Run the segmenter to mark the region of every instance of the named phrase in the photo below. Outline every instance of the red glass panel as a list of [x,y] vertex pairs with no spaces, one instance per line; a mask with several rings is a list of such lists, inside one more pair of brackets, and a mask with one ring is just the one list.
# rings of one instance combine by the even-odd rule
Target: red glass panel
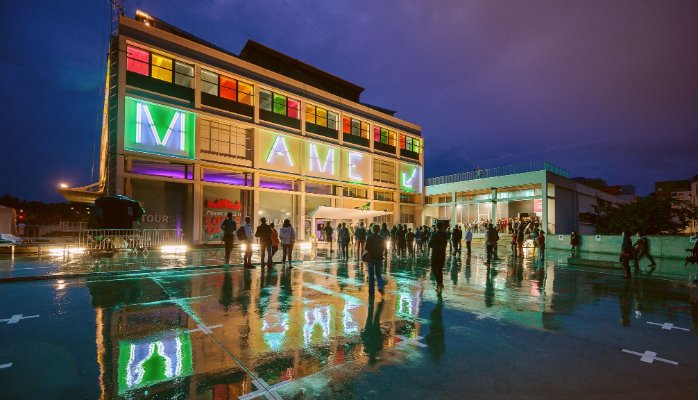
[[127,46],[127,71],[129,71],[148,76],[149,74],[149,54],[147,51],[130,46]]
[[402,136],[401,134],[400,139],[400,147],[401,149],[405,149],[405,136]]
[[295,119],[299,119],[300,118],[299,111],[300,106],[299,101],[289,98],[287,100],[288,107],[288,111],[287,116]]
[[343,117],[343,133],[351,134],[351,122],[349,118],[345,117]]
[[236,81],[232,79],[224,77],[225,76],[220,76],[220,97],[235,101],[238,99],[236,97],[237,89]]
[[148,51],[131,46],[127,46],[127,57],[140,61],[148,63],[149,61],[149,55]]
[[378,142],[382,141],[381,140],[380,128],[376,126],[374,128],[374,141]]

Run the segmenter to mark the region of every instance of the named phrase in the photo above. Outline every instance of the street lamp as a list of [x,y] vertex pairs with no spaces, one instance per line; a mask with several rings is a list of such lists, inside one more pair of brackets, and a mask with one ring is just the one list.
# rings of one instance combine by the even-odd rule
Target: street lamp
[[69,187],[68,184],[67,184],[63,182],[62,181],[59,185],[60,188],[63,189],[67,189]]

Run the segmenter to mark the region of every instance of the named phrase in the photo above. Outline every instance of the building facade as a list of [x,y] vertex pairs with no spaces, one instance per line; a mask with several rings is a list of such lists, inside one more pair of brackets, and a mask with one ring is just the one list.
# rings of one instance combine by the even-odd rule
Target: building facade
[[593,227],[581,221],[580,214],[593,211],[593,206],[597,204],[599,199],[613,203],[625,203],[625,200],[602,191],[582,184],[569,178],[569,173],[563,169],[548,163],[527,163],[427,179],[426,194],[426,203],[424,213],[426,224],[438,219],[449,220],[453,224],[477,226],[481,232],[484,224],[492,222],[518,220],[526,221],[533,220],[546,228],[547,233],[568,233],[574,230],[583,234],[593,233]]
[[[124,194],[141,202],[146,210],[141,226],[145,228],[179,228],[188,242],[205,242],[219,231],[220,222],[229,211],[239,220],[250,215],[254,221],[263,216],[277,224],[289,218],[302,239],[319,233],[326,220],[309,216],[321,206],[350,209],[379,210],[387,213],[376,221],[413,223],[422,219],[424,146],[420,126],[397,118],[392,111],[359,102],[362,88],[250,40],[239,55],[232,54],[138,10],[135,19],[120,16],[118,35],[112,36],[103,132],[101,181],[91,189],[100,194]],[[70,188],[63,193],[68,197],[79,192]]]

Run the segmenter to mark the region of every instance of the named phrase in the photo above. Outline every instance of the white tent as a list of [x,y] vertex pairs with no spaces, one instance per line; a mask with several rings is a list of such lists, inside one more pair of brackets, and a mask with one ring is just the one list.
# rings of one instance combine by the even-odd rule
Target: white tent
[[320,206],[309,214],[309,216],[314,219],[318,218],[343,220],[357,220],[373,218],[392,214],[391,212],[371,210],[363,210],[351,208],[341,208]]
[[17,235],[16,217],[16,213],[14,209],[2,206],[0,206],[0,234],[6,234]]

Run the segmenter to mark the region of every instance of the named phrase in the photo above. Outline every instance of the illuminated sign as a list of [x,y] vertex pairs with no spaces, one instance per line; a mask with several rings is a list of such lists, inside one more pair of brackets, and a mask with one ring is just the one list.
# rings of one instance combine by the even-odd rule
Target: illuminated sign
[[188,332],[169,332],[160,337],[140,340],[132,342],[126,341],[119,341],[118,370],[118,391],[120,395],[132,390],[150,386],[162,382],[191,375],[193,371],[192,364],[192,347]]
[[195,155],[195,129],[196,115],[190,112],[149,102],[126,97],[125,102],[125,125],[124,148],[127,150],[193,159]]
[[370,182],[371,162],[371,155],[346,149],[342,149],[342,173],[341,179],[349,182],[358,183],[366,183]]
[[258,150],[260,155],[260,167],[266,169],[294,173],[300,174],[300,144],[299,139],[291,136],[265,131],[260,131],[258,146]]
[[404,192],[421,193],[422,191],[422,167],[413,164],[400,163],[400,190]]
[[307,161],[306,167],[304,171],[306,175],[334,179],[338,179],[338,175],[337,170],[339,166],[339,150],[335,147],[308,141],[304,147],[305,151],[305,158]]

